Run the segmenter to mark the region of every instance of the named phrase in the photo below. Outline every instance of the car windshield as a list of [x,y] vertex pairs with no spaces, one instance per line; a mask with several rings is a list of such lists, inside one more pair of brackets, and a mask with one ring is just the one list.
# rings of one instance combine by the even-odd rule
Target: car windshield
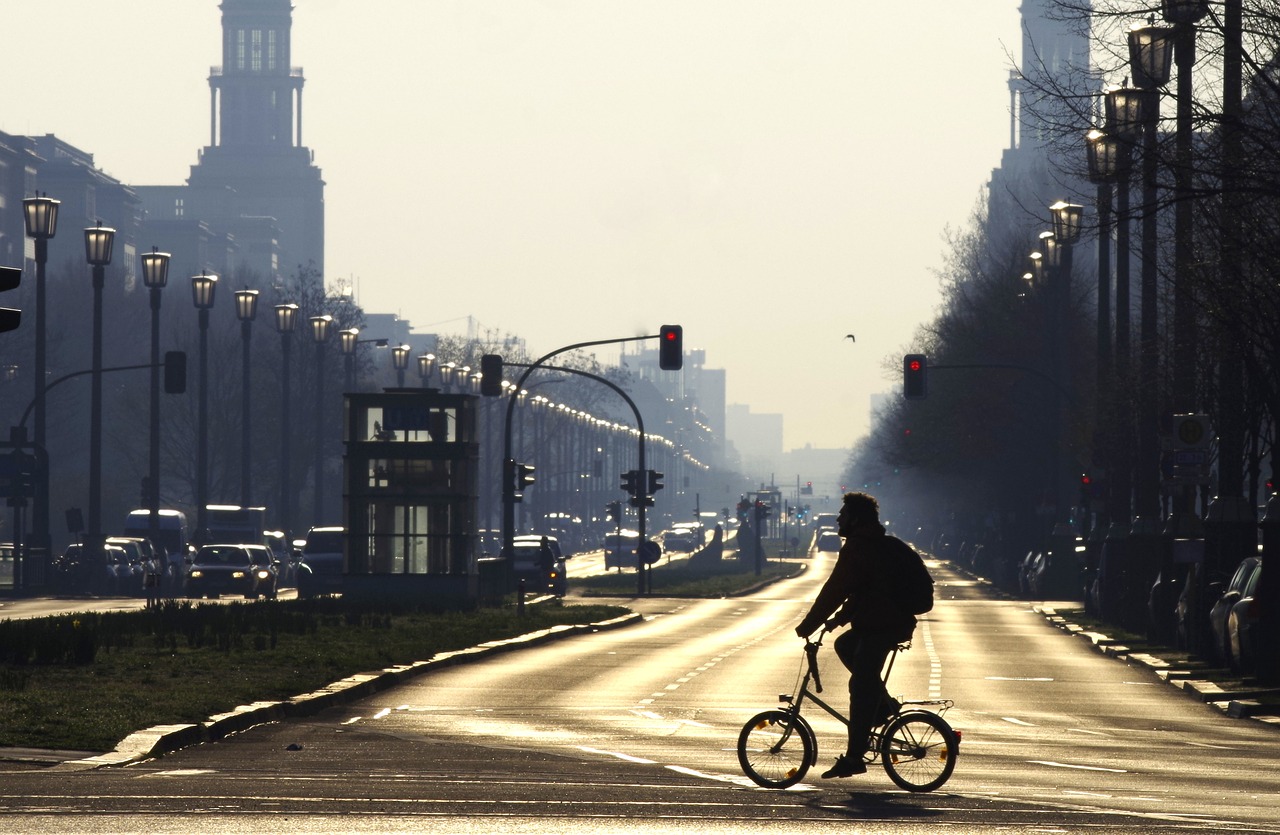
[[197,554],[194,564],[202,566],[222,566],[241,567],[250,565],[249,555],[243,549],[233,548],[208,547],[200,550]]
[[253,549],[251,552],[252,563],[257,566],[267,566],[271,564],[272,560],[270,551],[266,549]]
[[343,531],[314,531],[309,535],[304,548],[304,553],[343,553]]

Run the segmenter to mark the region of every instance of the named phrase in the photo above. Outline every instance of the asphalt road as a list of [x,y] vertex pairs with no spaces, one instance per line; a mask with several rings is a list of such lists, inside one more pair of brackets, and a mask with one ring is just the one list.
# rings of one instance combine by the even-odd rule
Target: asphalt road
[[[631,600],[648,618],[639,626],[578,637],[435,671],[371,697],[300,720],[266,724],[229,738],[126,768],[7,770],[0,791],[0,830],[15,832],[670,832],[1227,832],[1280,832],[1280,775],[1276,771],[1277,731],[1256,721],[1228,719],[1135,666],[1105,657],[1047,623],[1027,602],[1005,600],[935,563],[940,599],[894,670],[889,690],[914,698],[943,697],[956,701],[947,718],[964,733],[959,764],[950,782],[932,795],[901,793],[880,769],[846,780],[821,780],[814,771],[789,791],[762,790],[744,778],[733,747],[742,722],[794,687],[802,646],[792,631],[825,575],[827,560],[817,560],[808,574],[744,598],[705,601]],[[843,729],[814,712],[822,764],[839,752]],[[840,704],[844,680],[834,654],[823,650],[826,693]]]

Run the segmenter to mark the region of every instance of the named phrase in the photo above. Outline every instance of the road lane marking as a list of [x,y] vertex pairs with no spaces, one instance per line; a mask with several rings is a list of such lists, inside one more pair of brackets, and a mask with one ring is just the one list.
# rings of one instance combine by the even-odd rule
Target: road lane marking
[[1037,727],[1032,723],[1026,722],[1022,720],[1012,717],[1000,717],[1005,721],[1017,725],[1029,727]]
[[1044,677],[1018,677],[996,676],[988,676],[983,680],[994,681],[1038,682],[1053,682],[1054,678]]
[[1114,773],[1130,773],[1125,769],[1120,769],[1082,765],[1066,764],[1053,761],[1039,761],[1033,760],[1028,762],[1052,767],[1092,771],[1096,771]]
[[341,724],[344,725],[350,725],[360,721],[363,718],[360,716],[355,716],[343,721]]
[[578,746],[579,750],[590,753],[613,757],[629,762],[641,764],[656,764],[656,761],[638,757],[618,752],[609,751],[583,746]]
[[391,713],[391,708],[383,708],[376,713],[370,718],[375,719],[380,719],[385,717]]

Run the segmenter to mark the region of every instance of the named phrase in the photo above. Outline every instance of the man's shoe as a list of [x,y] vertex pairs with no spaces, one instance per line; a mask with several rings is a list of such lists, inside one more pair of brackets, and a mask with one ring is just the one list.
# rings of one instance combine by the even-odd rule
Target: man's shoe
[[866,773],[867,769],[866,765],[861,757],[855,757],[846,754],[837,758],[833,766],[820,776],[825,779],[840,778]]

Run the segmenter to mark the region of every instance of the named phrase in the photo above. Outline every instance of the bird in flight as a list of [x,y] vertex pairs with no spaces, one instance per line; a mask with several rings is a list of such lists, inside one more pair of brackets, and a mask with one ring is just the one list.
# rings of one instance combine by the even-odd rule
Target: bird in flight
[[854,334],[846,334],[845,338],[847,338],[851,340],[852,341],[856,342],[856,340]]

